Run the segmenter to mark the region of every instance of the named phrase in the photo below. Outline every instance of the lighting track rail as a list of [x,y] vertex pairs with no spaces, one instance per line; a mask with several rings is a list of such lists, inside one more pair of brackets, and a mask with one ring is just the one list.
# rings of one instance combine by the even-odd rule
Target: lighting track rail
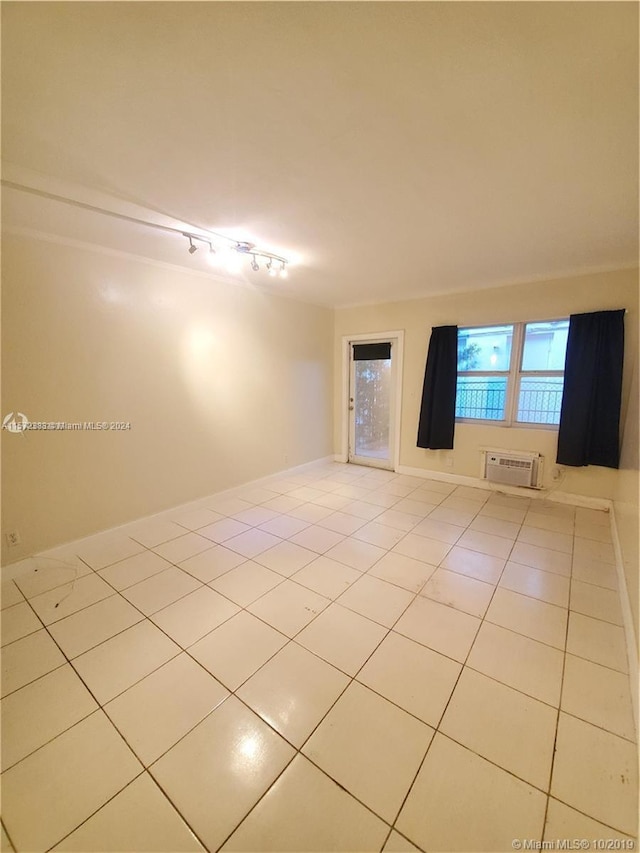
[[287,265],[289,261],[282,256],[259,248],[254,244],[247,241],[239,241],[216,232],[199,229],[191,231],[164,225],[102,208],[97,206],[2,179],[1,185],[5,187],[82,209],[127,222],[168,233],[176,234],[188,240],[188,251],[192,256],[199,248],[198,243],[207,245],[207,258],[213,266],[225,265],[230,272],[238,272],[243,256],[251,257],[250,268],[256,272],[261,269],[260,262],[262,262],[270,276],[288,277]]

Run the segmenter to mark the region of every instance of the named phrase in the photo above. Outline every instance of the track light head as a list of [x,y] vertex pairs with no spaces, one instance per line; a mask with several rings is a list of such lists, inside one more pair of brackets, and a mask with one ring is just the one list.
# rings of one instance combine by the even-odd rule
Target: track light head
[[287,271],[285,262],[283,261],[280,269],[279,274],[281,278],[287,278],[288,276],[288,271]]
[[252,256],[251,269],[254,271],[259,271],[260,268],[255,255]]
[[188,237],[189,241],[189,247],[188,251],[190,254],[194,254],[197,250],[197,246],[195,246],[191,237],[190,236]]

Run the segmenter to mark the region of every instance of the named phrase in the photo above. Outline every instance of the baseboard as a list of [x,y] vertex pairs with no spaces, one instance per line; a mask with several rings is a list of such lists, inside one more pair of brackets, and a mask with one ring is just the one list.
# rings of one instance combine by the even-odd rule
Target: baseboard
[[459,485],[463,485],[475,488],[526,497],[533,499],[543,499],[555,502],[570,504],[582,507],[609,511],[613,502],[607,499],[580,495],[552,490],[536,489],[493,483],[478,477],[474,477],[401,465],[397,468],[397,473]]
[[550,490],[541,490],[536,493],[538,498],[553,502],[578,506],[584,508],[610,512],[612,507],[612,502],[610,499],[587,496],[572,493]]
[[[451,473],[400,465],[397,469],[397,473],[418,477],[424,479],[430,479],[443,482],[447,482],[458,485],[465,485],[473,487],[487,488],[486,482],[474,477],[463,475],[459,475]],[[478,486],[479,482],[483,485]]]
[[136,524],[163,518],[169,512],[187,512],[201,505],[202,501],[210,498],[225,497],[232,497],[247,489],[263,486],[275,478],[294,476],[324,464],[333,463],[335,457],[331,454],[303,464],[275,472],[260,478],[237,485],[228,489],[200,497],[179,505],[167,508],[145,516],[133,519],[111,527],[95,531],[77,539],[56,544],[49,547],[42,551],[22,556],[13,562],[4,564],[0,567],[0,576],[3,580],[10,579],[29,569],[27,561],[39,555],[44,555],[61,548],[70,548],[88,538],[110,532],[117,532]]
[[280,478],[304,473],[321,465],[334,462],[334,455],[333,454],[293,467],[278,471],[257,479],[249,481],[222,491],[217,492],[191,502],[193,503],[208,499],[210,497],[232,497],[249,488],[253,488],[263,486],[275,478]]
[[639,700],[638,691],[639,677],[640,673],[638,655],[638,638],[636,638],[624,568],[624,564],[615,511],[615,506],[611,508],[611,527],[618,582],[619,599],[621,604],[629,670],[630,687],[633,710],[634,721],[636,728],[636,740],[640,734]]

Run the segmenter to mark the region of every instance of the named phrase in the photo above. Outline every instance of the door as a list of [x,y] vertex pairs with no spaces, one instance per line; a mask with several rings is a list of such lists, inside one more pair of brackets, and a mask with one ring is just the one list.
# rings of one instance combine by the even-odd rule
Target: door
[[390,469],[394,468],[394,422],[395,394],[394,345],[397,341],[350,342],[349,423],[349,437],[348,462]]

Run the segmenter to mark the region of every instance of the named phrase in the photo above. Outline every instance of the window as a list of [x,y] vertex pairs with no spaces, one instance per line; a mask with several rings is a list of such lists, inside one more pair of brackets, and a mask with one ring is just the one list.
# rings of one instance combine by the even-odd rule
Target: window
[[569,323],[567,319],[473,328],[458,329],[458,372],[456,402],[456,419],[499,423],[506,426],[517,424],[540,426],[553,426],[559,423],[564,377],[564,365]]

